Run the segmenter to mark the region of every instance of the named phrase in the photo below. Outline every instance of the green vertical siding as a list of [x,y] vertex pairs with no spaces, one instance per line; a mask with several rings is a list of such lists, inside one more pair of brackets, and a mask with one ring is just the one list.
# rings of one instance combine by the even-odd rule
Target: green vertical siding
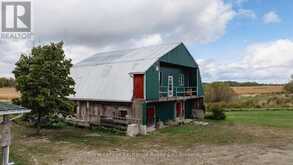
[[[174,120],[175,112],[174,110],[175,106],[175,102],[162,102],[158,103],[149,103],[146,105],[146,109],[150,107],[155,107],[155,111],[156,121],[161,121],[166,122],[172,120]],[[145,115],[144,119],[146,124],[146,112],[143,114]]]
[[193,58],[190,54],[186,48],[183,44],[180,44],[180,45],[171,51],[167,53],[167,54],[160,58],[160,61],[173,64],[180,65],[188,67],[196,68],[197,66]]
[[[198,87],[198,96],[204,96],[203,89],[200,74],[197,76],[197,72],[198,66],[186,48],[183,44],[180,44],[180,45],[159,59],[159,61],[151,66],[146,72],[145,75],[146,82],[145,86],[146,92],[145,90],[147,100],[155,100],[159,99],[159,85],[160,87],[159,80],[159,73],[156,69],[158,63],[165,63],[177,65],[176,67],[174,66],[162,66],[161,65],[160,70],[163,74],[163,86],[167,86],[167,78],[169,74],[173,75],[174,81],[174,87],[179,86],[179,76],[182,72],[184,75],[184,85],[187,86],[193,86]],[[188,71],[186,70],[191,70],[192,74],[188,76]],[[196,79],[199,78],[198,80]]]
[[185,103],[185,118],[192,118],[192,107],[193,101],[191,100],[186,100]]
[[174,112],[175,106],[175,102],[162,102],[158,104],[157,119],[161,121],[166,122],[172,120],[174,120],[175,114],[175,110]]
[[200,96],[204,96],[204,92],[203,85],[201,79],[200,69],[199,68],[198,75],[199,73],[198,78],[199,78],[197,82],[198,82],[198,94],[196,95]]
[[156,65],[158,64],[154,64],[148,69],[145,75],[146,75],[146,99],[149,100],[154,100],[159,99],[159,74],[157,70],[156,69]]

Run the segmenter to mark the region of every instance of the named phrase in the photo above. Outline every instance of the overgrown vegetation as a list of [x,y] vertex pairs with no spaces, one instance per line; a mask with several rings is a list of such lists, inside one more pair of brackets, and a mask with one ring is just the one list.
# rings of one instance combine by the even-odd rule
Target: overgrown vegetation
[[206,115],[207,120],[208,119],[215,120],[225,120],[226,116],[223,108],[216,104],[209,104],[208,107],[208,112],[210,112],[210,114]]
[[[283,84],[273,84],[267,83],[269,84],[254,82],[245,82],[229,81],[218,81],[215,83],[224,83],[232,87],[240,87],[244,86],[242,87],[258,86],[278,86]],[[211,84],[209,83],[203,83],[206,85]]]
[[15,87],[15,80],[12,78],[10,78],[0,77],[0,88],[7,87]]
[[289,84],[284,85],[286,86],[284,87],[287,92],[292,94],[293,92],[293,75],[291,75],[291,80],[287,83]]
[[293,96],[288,94],[276,94],[270,95],[272,94],[265,94],[267,95],[248,96],[237,96],[229,102],[223,102],[213,103],[216,104],[220,107],[225,108],[282,108],[293,107]]
[[66,59],[63,48],[63,41],[58,43],[53,43],[46,45],[32,48],[31,54],[22,54],[16,65],[16,66],[13,72],[16,79],[16,89],[21,92],[21,97],[13,101],[32,110],[27,116],[34,124],[37,128],[37,133],[39,133],[41,127],[53,123],[49,120],[55,120],[56,115],[60,115],[65,116],[71,113],[74,107],[73,103],[65,96],[67,96],[74,93],[74,80],[69,75],[72,64],[70,59]]
[[208,103],[226,102],[227,102],[231,101],[234,95],[234,93],[230,86],[228,84],[221,82],[217,82],[213,83],[205,85],[205,101]]

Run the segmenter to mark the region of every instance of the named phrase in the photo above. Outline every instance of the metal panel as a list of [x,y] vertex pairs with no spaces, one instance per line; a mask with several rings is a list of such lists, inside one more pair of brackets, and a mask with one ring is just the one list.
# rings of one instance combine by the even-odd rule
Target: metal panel
[[103,100],[108,100],[131,101],[133,93],[133,82],[130,73],[140,72],[144,73],[146,71],[161,57],[179,45],[181,45],[177,43],[172,44],[166,44],[135,49],[126,50],[101,53],[95,55],[75,65],[71,70],[71,75],[75,81],[76,84],[75,87],[76,94],[68,98],[79,100],[77,99]]
[[[133,95],[133,81],[131,75],[133,73],[145,73],[145,91],[146,99],[159,99],[159,79],[157,67],[158,67],[156,62],[159,60],[170,63],[194,68],[198,67],[196,63],[188,51],[182,43],[174,43],[172,44],[165,44],[141,48],[100,53],[88,58],[77,64],[71,69],[71,75],[76,82],[75,88],[76,94],[68,97],[71,99],[78,100],[114,101],[125,102],[131,102]],[[201,84],[199,85],[202,89]]]

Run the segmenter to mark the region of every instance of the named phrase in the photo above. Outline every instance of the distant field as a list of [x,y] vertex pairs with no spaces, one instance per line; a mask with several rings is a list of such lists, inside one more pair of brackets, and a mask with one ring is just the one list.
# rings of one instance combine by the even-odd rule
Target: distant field
[[284,92],[284,86],[244,86],[242,87],[232,87],[233,91],[238,95],[254,95],[265,94],[280,93]]
[[15,88],[0,88],[0,100],[11,100],[20,96],[20,95],[16,90]]

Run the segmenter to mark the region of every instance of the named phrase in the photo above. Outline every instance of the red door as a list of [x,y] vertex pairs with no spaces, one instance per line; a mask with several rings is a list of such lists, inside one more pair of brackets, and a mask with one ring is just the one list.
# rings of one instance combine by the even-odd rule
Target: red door
[[182,107],[181,102],[177,102],[176,105],[176,116],[177,118],[181,117],[182,109]]
[[142,74],[135,74],[134,77],[134,92],[133,97],[136,98],[144,98],[144,75]]
[[153,126],[155,121],[155,108],[154,107],[150,107],[148,108],[147,109],[147,126]]

